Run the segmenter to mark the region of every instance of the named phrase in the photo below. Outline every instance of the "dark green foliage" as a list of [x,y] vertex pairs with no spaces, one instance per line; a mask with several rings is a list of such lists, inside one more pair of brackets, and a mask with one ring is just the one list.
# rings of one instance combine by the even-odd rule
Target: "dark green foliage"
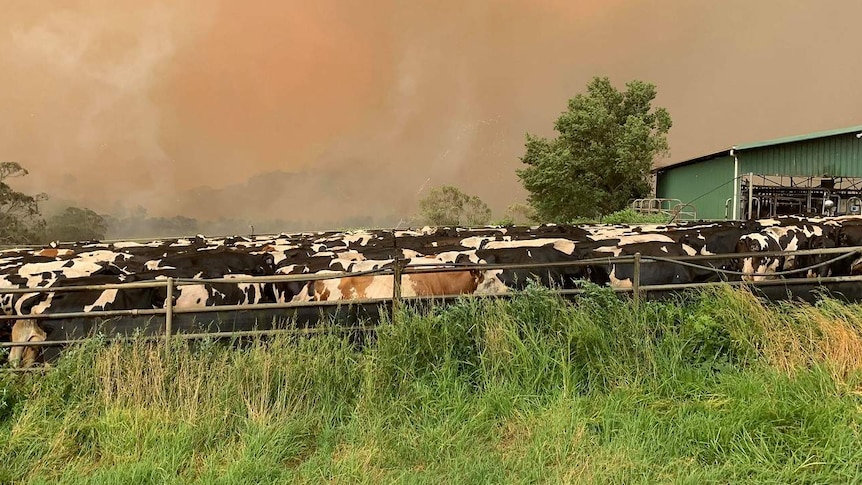
[[656,95],[656,86],[640,81],[630,81],[623,92],[616,89],[607,78],[595,78],[587,85],[587,94],[580,94],[569,100],[567,110],[560,115],[554,126],[559,135],[555,138],[547,139],[527,134],[526,153],[520,160],[528,166],[517,173],[530,195],[528,200],[539,220],[551,222],[566,222],[585,217],[594,218],[625,208],[630,199],[645,197],[650,191],[648,176],[653,160],[668,149],[666,136],[672,124],[670,116],[665,109],[651,107]]
[[639,213],[630,208],[620,210],[610,213],[599,218],[590,220],[587,219],[572,221],[578,223],[622,224],[665,224],[669,222],[669,217],[658,214],[647,214]]
[[14,245],[19,244],[38,244],[53,241],[75,241],[101,239],[105,237],[108,225],[102,216],[86,208],[68,207],[44,221],[38,204],[48,199],[46,193],[32,196],[14,190],[6,183],[7,179],[26,176],[28,171],[15,162],[2,162],[0,166],[0,244]]
[[419,202],[421,217],[424,223],[437,226],[476,226],[489,224],[491,216],[491,210],[483,201],[476,196],[469,196],[455,186],[434,187],[428,195]]
[[104,217],[89,209],[74,207],[67,207],[63,211],[48,218],[46,222],[44,241],[73,241],[100,240],[105,238],[107,230],[107,223]]
[[40,240],[45,222],[41,219],[38,205],[40,201],[45,200],[46,196],[42,194],[31,196],[15,190],[10,187],[7,182],[11,178],[27,176],[28,171],[15,162],[1,162],[0,167],[0,244],[32,244]]
[[[185,236],[197,234],[201,232],[200,224],[196,219],[182,216],[168,217],[149,217],[145,208],[139,206],[133,210],[119,214],[108,216],[107,221],[108,231],[111,238],[131,238],[154,237]],[[251,233],[248,222],[231,220],[223,224],[229,228],[217,227],[218,231],[209,233],[217,235],[239,233]]]

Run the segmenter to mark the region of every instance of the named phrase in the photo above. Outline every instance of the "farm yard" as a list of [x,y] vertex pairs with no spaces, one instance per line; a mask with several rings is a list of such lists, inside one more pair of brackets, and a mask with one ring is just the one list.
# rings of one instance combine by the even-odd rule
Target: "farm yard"
[[377,330],[372,346],[333,335],[299,338],[282,336],[233,348],[213,342],[161,344],[138,341],[106,345],[98,341],[71,348],[44,374],[2,374],[0,391],[0,481],[19,483],[291,483],[468,482],[472,483],[559,482],[853,482],[860,459],[860,372],[862,349],[862,308],[826,298],[815,306],[803,303],[766,303],[745,290],[719,287],[665,301],[634,302],[592,285],[587,296],[570,303],[537,286],[506,300],[475,299],[421,313],[404,308]]
[[[794,217],[747,222],[664,225],[545,226],[407,231],[367,231],[225,238],[198,237],[163,241],[60,244],[1,252],[6,286],[25,281],[47,293],[9,293],[3,307],[14,317],[26,318],[73,311],[128,310],[128,301],[195,311],[211,305],[242,305],[250,320],[233,319],[224,331],[260,328],[254,307],[309,305],[320,319],[319,305],[363,300],[374,306],[399,295],[401,303],[382,312],[351,314],[351,319],[314,321],[318,335],[277,334],[228,339],[182,340],[183,333],[212,329],[212,319],[175,328],[177,339],[153,341],[135,330],[141,319],[121,317],[112,329],[132,338],[108,343],[105,333],[69,347],[36,372],[0,374],[0,464],[0,481],[43,483],[427,482],[626,482],[850,481],[858,474],[862,363],[862,306],[830,297],[828,280],[850,278],[843,290],[856,288],[859,257],[855,250],[862,219],[855,217],[807,219]],[[86,336],[96,325],[75,317],[64,322],[36,319],[47,340]],[[813,282],[800,295],[817,302],[767,302],[751,284],[777,283],[779,297],[800,276]],[[655,289],[676,283],[716,285],[650,299]],[[145,333],[162,335],[164,313],[149,318]],[[410,297],[453,297],[417,307]],[[169,301],[162,282],[168,277],[177,284]],[[694,266],[678,265],[673,256],[693,258]],[[77,286],[88,290],[50,293],[51,289]],[[567,290],[579,296],[573,302],[563,297]],[[361,278],[388,278],[359,285]],[[158,286],[122,287],[156,281]],[[631,258],[643,258],[639,271]]]
[[[534,283],[570,294],[581,292],[584,283],[608,286],[618,291],[633,291],[637,300],[646,289],[655,295],[700,284],[747,281],[756,284],[777,283],[778,294],[807,297],[824,283],[839,284],[845,298],[858,298],[862,261],[857,246],[862,246],[862,218],[855,216],[835,218],[788,217],[740,222],[634,225],[555,225],[473,228],[426,228],[422,230],[329,232],[217,238],[198,237],[144,242],[131,241],[66,243],[0,252],[0,291],[6,340],[13,342],[65,341],[99,333],[109,336],[159,332],[158,326],[132,318],[99,325],[89,316],[165,316],[161,334],[261,330],[275,315],[305,326],[315,326],[326,311],[363,303],[365,310],[404,299],[443,299],[466,295],[489,296],[507,295]],[[36,347],[13,346],[9,359],[15,364],[32,362],[39,353]],[[792,283],[808,284],[801,293],[785,288]],[[347,312],[355,325],[362,312]],[[290,310],[262,315],[255,310]],[[230,318],[206,318],[218,312]],[[56,359],[55,348],[45,354]]]
[[862,134],[857,44],[862,2],[669,2],[599,1],[350,2],[346,1],[64,2],[60,5],[28,0],[0,15],[0,410],[0,484],[531,483],[862,483]]

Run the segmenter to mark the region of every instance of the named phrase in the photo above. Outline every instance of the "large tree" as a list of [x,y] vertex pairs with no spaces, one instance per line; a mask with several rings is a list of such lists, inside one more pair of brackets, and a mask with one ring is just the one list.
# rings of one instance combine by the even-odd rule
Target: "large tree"
[[563,222],[582,217],[598,217],[624,208],[629,199],[644,197],[650,192],[649,172],[656,156],[666,153],[668,148],[666,136],[672,124],[669,113],[663,108],[653,108],[652,103],[657,93],[653,84],[635,80],[628,83],[624,92],[617,90],[606,77],[596,77],[587,85],[587,94],[580,94],[569,100],[567,110],[560,115],[554,126],[559,136],[549,139],[527,134],[526,154],[520,159],[527,167],[516,172],[530,195],[528,200],[539,220]]
[[470,226],[485,225],[489,223],[491,216],[491,210],[483,201],[476,196],[470,196],[454,186],[443,186],[432,189],[428,195],[419,202],[421,216],[425,223],[437,226],[456,226],[463,225]]
[[48,219],[45,231],[45,240],[50,241],[79,241],[104,239],[107,231],[107,223],[104,217],[89,209],[74,207],[68,207],[61,212],[54,215]]
[[33,196],[16,191],[9,186],[7,181],[12,178],[27,176],[28,171],[15,162],[0,162],[0,244],[30,244],[37,243],[42,237],[45,222],[41,219],[38,203],[47,198],[44,194]]

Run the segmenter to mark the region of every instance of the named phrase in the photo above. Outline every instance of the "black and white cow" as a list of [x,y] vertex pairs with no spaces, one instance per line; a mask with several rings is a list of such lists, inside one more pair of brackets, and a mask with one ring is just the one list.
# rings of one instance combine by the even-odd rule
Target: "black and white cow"
[[[734,278],[710,268],[750,273],[745,279],[757,280],[777,277],[799,269],[809,270],[800,276],[862,274],[862,257],[831,262],[832,256],[725,258],[713,261],[697,261],[702,270],[663,260],[672,257],[851,246],[862,245],[862,217],[821,219],[788,217],[757,221],[627,225],[556,225],[473,228],[425,228],[413,230],[334,231],[212,238],[200,236],[144,242],[56,244],[47,248],[0,251],[0,289],[43,287],[157,280],[169,277],[189,279],[227,278],[238,279],[249,276],[331,274],[339,277],[324,282],[304,280],[273,283],[244,282],[239,285],[201,281],[177,286],[173,302],[178,308],[236,304],[390,297],[395,283],[391,274],[342,275],[379,269],[390,270],[398,260],[411,269],[421,265],[433,269],[454,263],[531,264],[574,262],[590,258],[598,260],[588,265],[485,270],[441,271],[402,275],[402,295],[433,296],[442,292],[489,294],[503,293],[524,287],[530,281],[572,289],[585,281],[617,287],[632,285],[633,265],[611,261],[618,256],[642,255],[641,283],[645,285],[715,281]],[[137,292],[107,290],[66,293],[0,295],[0,309],[23,317],[36,313],[162,307],[166,300],[164,287]],[[0,326],[0,337],[11,334],[9,326]],[[47,338],[56,338],[57,332],[46,331]]]

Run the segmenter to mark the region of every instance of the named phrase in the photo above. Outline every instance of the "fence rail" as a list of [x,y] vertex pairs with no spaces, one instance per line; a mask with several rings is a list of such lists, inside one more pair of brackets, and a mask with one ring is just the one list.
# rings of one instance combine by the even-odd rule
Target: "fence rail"
[[[0,315],[0,320],[96,318],[131,316],[165,316],[164,333],[143,338],[155,340],[164,339],[167,345],[173,339],[192,340],[196,339],[245,337],[284,334],[319,333],[333,330],[326,327],[236,331],[175,334],[173,330],[173,317],[178,314],[197,314],[234,311],[337,307],[351,305],[374,305],[391,304],[393,313],[402,303],[429,301],[440,301],[466,297],[509,297],[513,293],[471,295],[461,294],[426,296],[402,296],[402,279],[404,275],[473,270],[502,270],[568,267],[608,264],[633,264],[631,286],[611,288],[618,293],[632,293],[635,304],[639,303],[646,293],[712,287],[722,285],[759,287],[778,286],[819,285],[834,283],[862,282],[862,275],[806,278],[784,278],[753,281],[718,281],[694,283],[642,285],[642,265],[659,263],[689,265],[693,262],[728,260],[756,257],[771,258],[812,255],[843,255],[836,259],[862,253],[862,245],[853,247],[798,250],[658,257],[639,254],[546,263],[503,264],[453,263],[429,263],[405,265],[404,260],[396,259],[379,268],[360,272],[341,272],[229,278],[196,279],[168,277],[162,280],[114,284],[28,288],[0,288],[0,294],[21,294],[113,289],[166,288],[165,308],[156,308],[22,315]],[[197,307],[176,307],[173,302],[174,290],[181,286],[218,283],[231,284],[256,283],[303,282],[371,275],[378,276],[393,276],[392,297],[344,300],[222,305]],[[83,342],[90,339],[77,339],[39,342],[0,342],[0,348],[62,346]],[[577,295],[587,290],[576,288],[570,289],[550,290],[560,295]],[[375,326],[339,327],[335,331],[370,330]],[[122,341],[136,337],[111,337],[105,341]],[[723,271],[711,266],[698,266],[706,270]],[[742,275],[764,276],[760,274],[735,272]],[[799,273],[800,269],[785,273]]]
[[[605,257],[545,263],[499,264],[465,263],[422,263],[405,266],[400,270],[401,274],[414,274],[464,271],[473,269],[482,271],[502,269],[515,270],[520,269],[585,266],[601,264],[635,264],[636,255],[625,256]],[[386,275],[395,273],[394,266],[359,272],[337,272],[260,276],[248,276],[233,278],[173,278],[175,286],[206,284],[224,284],[302,282],[372,275]],[[768,258],[798,256],[862,253],[862,246],[804,250],[709,254],[703,254],[660,257],[640,256],[640,263],[676,261],[682,262],[727,260],[759,257]],[[0,294],[20,294],[117,289],[167,287],[167,278],[161,280],[94,285],[37,287],[27,288],[0,288]],[[751,276],[756,273],[742,273]]]

